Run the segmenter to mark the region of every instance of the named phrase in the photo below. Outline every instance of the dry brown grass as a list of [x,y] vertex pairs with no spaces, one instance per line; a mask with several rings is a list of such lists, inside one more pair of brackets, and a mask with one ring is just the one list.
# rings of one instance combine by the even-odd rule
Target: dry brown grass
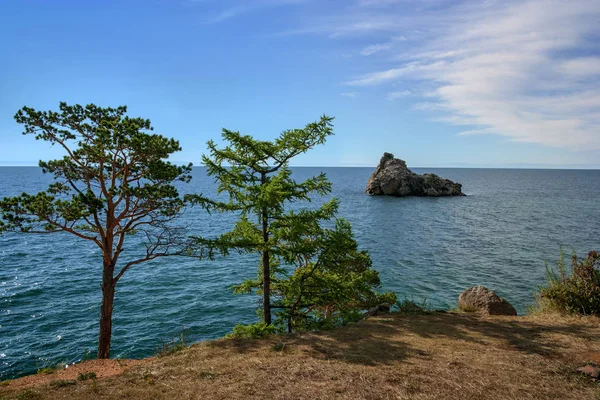
[[[574,373],[575,368],[588,361],[600,361],[600,319],[538,315],[525,317],[493,317],[473,314],[435,313],[427,315],[388,314],[331,332],[255,340],[221,340],[198,344],[171,356],[148,360],[120,375],[65,387],[35,386],[29,389],[28,398],[55,399],[121,398],[136,399],[239,399],[257,398],[280,399],[585,399],[600,399],[600,385]],[[12,384],[0,388],[0,397],[13,398],[23,391],[11,388]]]

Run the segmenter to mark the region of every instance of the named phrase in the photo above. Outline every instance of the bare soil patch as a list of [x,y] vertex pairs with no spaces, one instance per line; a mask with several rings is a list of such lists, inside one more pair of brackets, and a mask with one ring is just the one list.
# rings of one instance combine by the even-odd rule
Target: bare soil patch
[[89,360],[78,364],[70,365],[67,368],[54,370],[52,373],[40,373],[9,381],[6,387],[13,389],[27,388],[45,385],[58,380],[76,380],[82,374],[95,373],[96,379],[100,379],[122,374],[129,368],[144,363],[153,361],[149,358],[144,360],[124,360],[120,359],[116,360],[111,359],[107,360]]

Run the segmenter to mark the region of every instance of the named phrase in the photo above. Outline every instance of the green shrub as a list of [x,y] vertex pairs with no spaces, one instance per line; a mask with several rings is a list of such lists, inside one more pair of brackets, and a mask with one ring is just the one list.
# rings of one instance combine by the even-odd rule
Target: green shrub
[[232,332],[225,337],[229,338],[261,338],[273,334],[281,333],[280,329],[273,325],[267,325],[263,322],[257,322],[257,323],[245,325],[239,324],[234,327]]
[[16,397],[17,400],[35,400],[41,398],[41,394],[37,392],[30,389],[26,389],[18,395]]
[[158,348],[155,356],[162,357],[174,354],[178,352],[188,348],[185,338],[186,334],[183,327],[178,337],[173,338],[171,342],[163,342],[162,347]]
[[74,380],[57,380],[50,382],[50,386],[59,388],[69,386],[76,385],[76,381]]
[[329,316],[323,313],[317,312],[303,316],[295,321],[296,325],[295,330],[299,332],[305,332],[326,331],[336,329],[340,327],[360,321],[364,317],[363,308],[357,309],[350,308],[348,309],[336,310],[336,312]]
[[554,271],[547,267],[548,284],[540,289],[538,295],[538,306],[545,309],[549,308],[555,311],[588,315],[600,315],[600,254],[595,251],[589,252],[586,258],[578,258],[574,252],[571,261],[572,267],[569,275],[565,268],[565,253],[561,250],[558,266],[558,271]]
[[78,375],[77,380],[81,381],[85,381],[89,379],[93,379],[92,380],[97,378],[96,374],[93,372],[90,372],[86,373],[82,373]]
[[52,374],[57,370],[61,368],[58,366],[49,366],[51,367],[38,368],[37,373],[38,374]]
[[397,301],[394,305],[398,312],[402,313],[423,314],[430,312],[431,308],[429,304],[425,298],[422,303],[418,304],[415,301],[404,298],[404,300]]
[[65,368],[65,365],[69,365],[67,363],[63,362],[56,363],[52,363],[52,362],[48,360],[40,364],[36,361],[37,370],[37,374],[44,374],[48,375]]
[[276,352],[280,352],[284,351],[285,347],[285,343],[281,342],[280,342],[271,346],[271,350]]

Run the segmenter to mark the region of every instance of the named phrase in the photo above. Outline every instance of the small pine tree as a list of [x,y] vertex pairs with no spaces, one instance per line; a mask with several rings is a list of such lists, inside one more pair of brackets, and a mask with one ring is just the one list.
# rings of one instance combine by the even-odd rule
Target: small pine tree
[[309,124],[303,129],[285,130],[275,141],[259,141],[250,136],[224,129],[221,136],[228,146],[219,149],[213,141],[207,143],[211,154],[202,158],[208,174],[216,178],[219,193],[224,192],[229,195],[229,202],[218,202],[199,195],[188,197],[192,201],[211,209],[240,213],[233,230],[214,239],[196,238],[198,244],[227,255],[232,250],[244,253],[256,253],[260,258],[258,279],[247,281],[235,287],[237,293],[257,292],[262,295],[263,327],[272,324],[272,309],[278,309],[278,319],[288,321],[288,329],[317,314],[327,317],[344,312],[364,308],[378,298],[373,290],[379,283],[377,272],[373,270],[367,253],[358,251],[348,223],[338,219],[333,229],[324,229],[322,224],[333,219],[338,207],[338,200],[334,198],[316,209],[294,212],[285,208],[292,203],[311,200],[312,196],[330,194],[331,184],[323,173],[301,182],[295,180],[289,167],[290,160],[322,143],[332,134],[332,117],[323,116],[320,120]]
[[[365,250],[360,251],[353,235],[350,223],[341,218],[335,219],[333,227],[324,228],[337,212],[337,202],[333,207],[312,218],[292,218],[293,224],[284,224],[279,228],[282,247],[281,258],[285,266],[276,269],[273,279],[273,308],[277,310],[277,326],[287,325],[288,333],[300,329],[316,329],[328,326],[337,326],[361,317],[361,311],[383,303],[393,304],[397,299],[393,292],[380,294],[376,290],[380,285],[379,273],[371,268],[372,264],[369,254]],[[259,282],[253,282],[256,287]]]

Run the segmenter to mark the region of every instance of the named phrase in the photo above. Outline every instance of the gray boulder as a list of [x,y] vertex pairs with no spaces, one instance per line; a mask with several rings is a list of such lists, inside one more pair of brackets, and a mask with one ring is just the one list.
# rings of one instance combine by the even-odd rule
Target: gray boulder
[[369,180],[366,188],[366,192],[371,195],[410,196],[431,196],[435,197],[444,196],[464,196],[461,190],[462,185],[454,182],[450,180],[441,178],[434,174],[428,174],[420,175],[415,173],[408,169],[405,161],[396,158],[390,153],[384,153],[379,164]]
[[458,302],[458,308],[467,311],[478,311],[490,315],[509,315],[516,316],[517,312],[511,304],[491,290],[490,290],[483,286],[475,286],[465,290],[459,297]]

